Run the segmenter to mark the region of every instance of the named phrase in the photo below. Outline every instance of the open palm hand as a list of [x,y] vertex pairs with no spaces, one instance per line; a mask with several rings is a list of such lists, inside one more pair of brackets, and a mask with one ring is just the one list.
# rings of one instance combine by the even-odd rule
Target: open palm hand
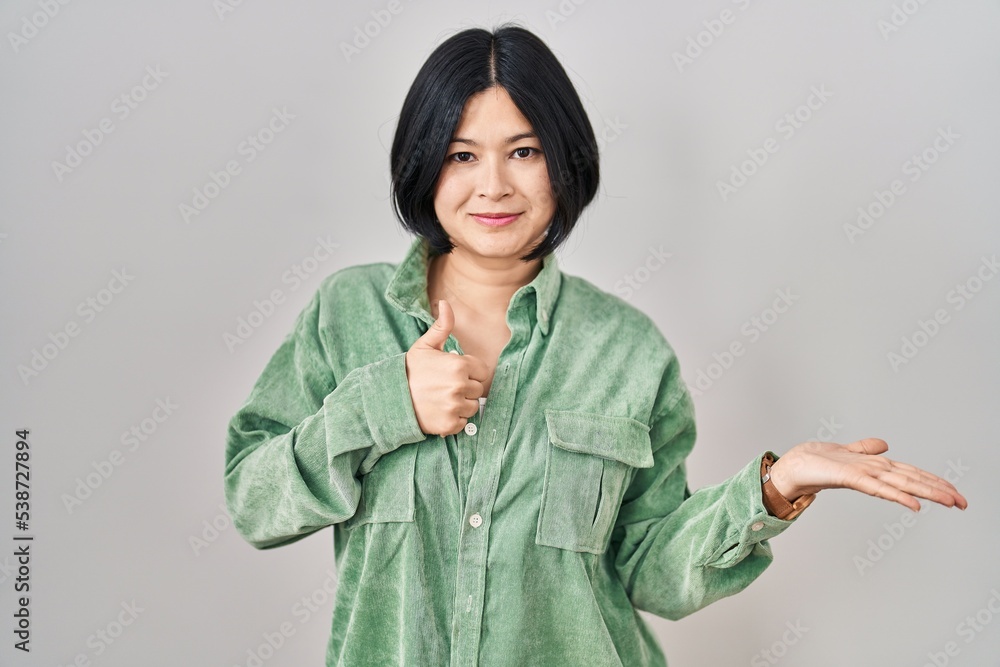
[[846,445],[828,442],[810,441],[798,444],[778,459],[771,467],[771,479],[776,489],[789,499],[831,488],[847,488],[899,503],[916,512],[921,507],[917,497],[924,498],[948,507],[956,506],[964,510],[968,505],[967,501],[949,481],[916,467],[881,455],[888,451],[888,444],[879,438],[865,438]]

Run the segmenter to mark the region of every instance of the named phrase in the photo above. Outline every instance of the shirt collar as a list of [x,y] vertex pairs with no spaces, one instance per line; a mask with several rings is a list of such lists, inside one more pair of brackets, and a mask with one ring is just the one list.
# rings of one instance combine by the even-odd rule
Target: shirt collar
[[[429,300],[427,294],[427,272],[429,264],[430,248],[428,241],[419,235],[412,242],[408,251],[395,270],[384,292],[384,296],[393,306],[402,311],[424,320],[430,325],[434,320],[430,313]],[[535,294],[535,306],[536,320],[543,335],[548,335],[549,324],[561,284],[562,272],[554,251],[542,258],[542,267],[533,280],[515,292],[515,296],[521,291],[533,290]]]

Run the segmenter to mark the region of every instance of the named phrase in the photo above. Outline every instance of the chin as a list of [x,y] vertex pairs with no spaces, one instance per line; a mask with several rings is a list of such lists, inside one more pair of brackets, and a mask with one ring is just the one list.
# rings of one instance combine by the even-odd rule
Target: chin
[[507,239],[477,239],[465,246],[477,254],[486,257],[519,257],[527,253],[527,246],[523,244],[511,241]]

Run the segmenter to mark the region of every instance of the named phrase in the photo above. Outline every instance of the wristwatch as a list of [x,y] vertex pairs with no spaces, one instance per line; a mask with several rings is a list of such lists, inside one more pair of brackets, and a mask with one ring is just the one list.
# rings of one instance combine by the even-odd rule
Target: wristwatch
[[770,467],[775,463],[775,458],[772,452],[768,451],[763,456],[761,470],[761,482],[765,507],[776,517],[783,520],[791,520],[795,518],[811,504],[815,498],[816,494],[805,494],[800,496],[792,502],[783,496],[776,488],[770,478]]

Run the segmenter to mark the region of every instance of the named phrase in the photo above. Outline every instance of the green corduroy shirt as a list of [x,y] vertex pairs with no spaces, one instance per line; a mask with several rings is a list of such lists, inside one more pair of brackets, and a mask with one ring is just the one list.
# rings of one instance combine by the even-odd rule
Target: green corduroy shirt
[[[406,375],[405,353],[433,322],[427,295],[428,244],[416,237],[402,262],[349,266],[326,276],[229,424],[225,460],[225,498],[236,529],[254,548],[267,549],[289,544],[331,525],[338,580],[326,660],[327,666],[666,666],[666,659],[638,609],[675,620],[748,586],[773,561],[769,540],[793,524],[770,515],[763,504],[760,475],[762,453],[725,482],[690,493],[684,465],[696,439],[694,406],[673,350],[650,317],[620,298],[560,270],[555,253],[546,256],[537,277],[513,293],[505,319],[512,335],[501,353],[484,409],[457,435],[425,435],[417,424]],[[450,335],[444,350],[463,353],[457,339]]]

